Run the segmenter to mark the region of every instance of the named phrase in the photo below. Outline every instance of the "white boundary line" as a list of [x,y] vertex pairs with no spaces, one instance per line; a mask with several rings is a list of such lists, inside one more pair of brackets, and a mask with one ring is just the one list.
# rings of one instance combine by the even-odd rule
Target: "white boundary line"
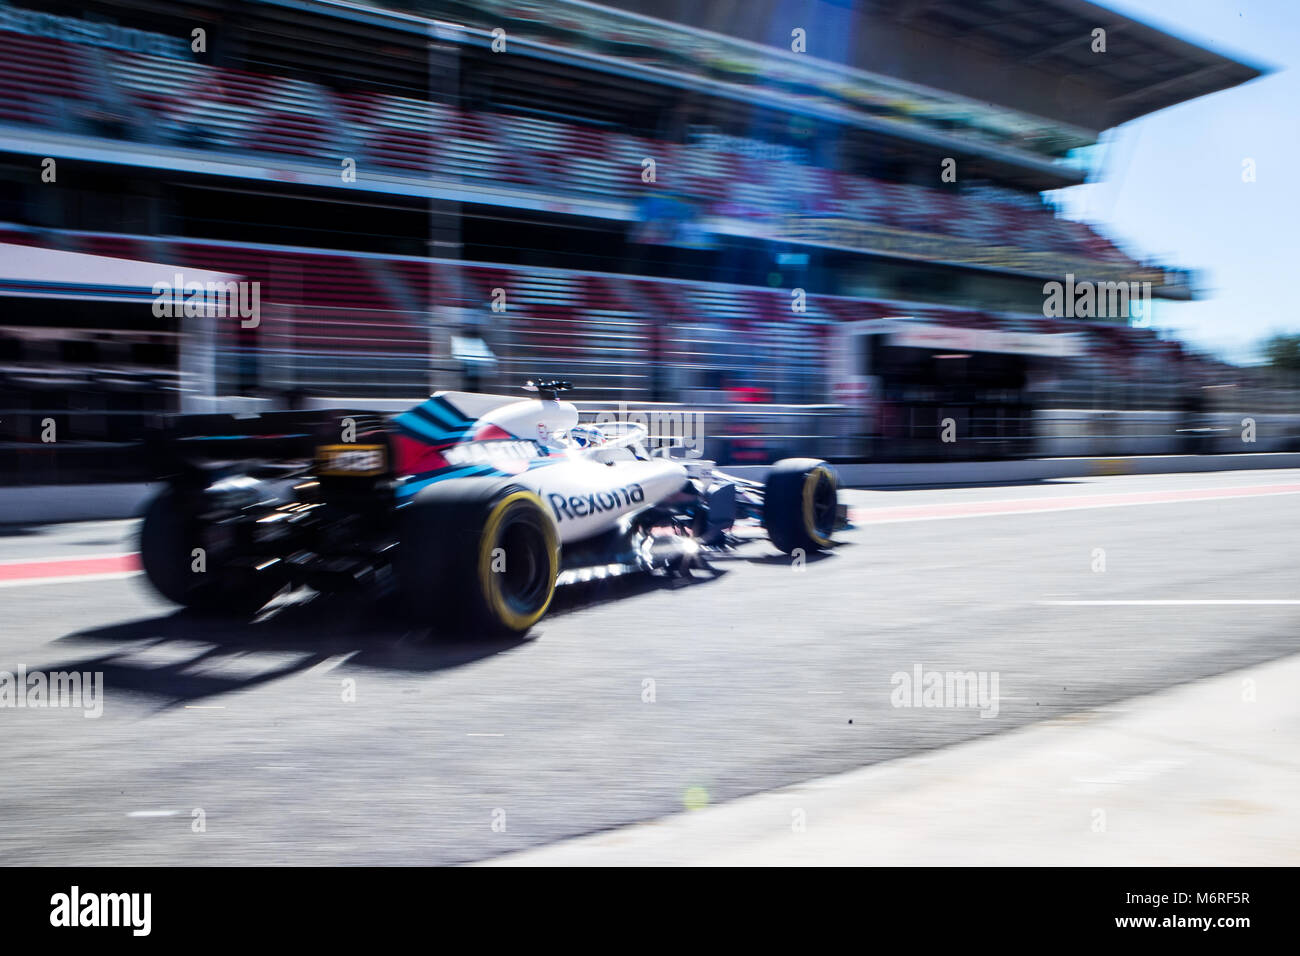
[[1300,605],[1300,599],[1154,599],[1150,600],[1063,600],[1039,601],[1039,605],[1056,606],[1281,606]]
[[[910,516],[875,519],[869,517],[873,510],[878,512],[887,511],[894,507],[905,508],[926,506],[890,506],[878,509],[866,508],[850,508],[850,519],[858,526],[942,520],[970,519],[1003,516],[1022,516],[1098,508],[1179,504],[1212,501],[1226,502],[1268,497],[1300,494],[1300,490],[1288,491],[1262,492],[1254,494],[1211,495],[1149,501],[1092,501],[1049,507],[1038,507],[1000,510],[984,512]],[[1054,499],[1017,499],[1023,501],[1053,500]],[[985,501],[971,501],[971,505],[989,503]],[[1064,503],[1072,499],[1061,499]]]

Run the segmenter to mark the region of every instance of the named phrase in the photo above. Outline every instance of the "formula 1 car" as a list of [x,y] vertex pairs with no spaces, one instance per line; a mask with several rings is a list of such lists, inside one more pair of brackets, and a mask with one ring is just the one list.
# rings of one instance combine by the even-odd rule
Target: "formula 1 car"
[[819,459],[778,461],[762,483],[723,474],[710,462],[682,456],[680,446],[648,450],[647,427],[636,422],[580,424],[577,406],[558,397],[568,382],[527,383],[536,399],[444,391],[395,416],[343,410],[269,413],[249,418],[221,415],[182,416],[149,438],[156,473],[167,482],[148,507],[139,535],[143,568],[154,587],[172,601],[197,610],[244,614],[258,610],[283,588],[304,585],[322,592],[383,581],[392,585],[420,624],[508,634],[527,632],[546,612],[559,581],[597,567],[681,574],[709,553],[732,548],[741,541],[732,532],[737,520],[756,519],[778,550],[808,554],[831,547],[833,531],[845,521],[833,468]]

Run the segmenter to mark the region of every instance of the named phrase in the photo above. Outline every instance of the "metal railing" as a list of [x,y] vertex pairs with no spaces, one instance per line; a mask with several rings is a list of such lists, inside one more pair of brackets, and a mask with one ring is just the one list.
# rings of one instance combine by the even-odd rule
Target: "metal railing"
[[[1130,409],[1039,407],[1017,412],[931,406],[919,410],[896,406],[893,427],[879,429],[876,415],[842,405],[804,405],[701,403],[577,402],[583,423],[630,419],[646,425],[652,446],[681,445],[688,456],[715,460],[725,465],[764,464],[785,457],[815,457],[838,461],[963,461],[987,459],[1300,451],[1300,411],[1244,413],[1240,410]],[[75,483],[85,481],[138,480],[144,477],[136,453],[138,436],[167,412],[149,409],[39,407],[38,395],[0,410],[0,484]],[[351,407],[395,412],[420,402],[424,391],[384,397],[318,396],[306,403],[320,407],[345,403]],[[209,410],[256,412],[286,407],[278,397],[232,399]],[[53,440],[48,440],[46,422],[54,422]]]

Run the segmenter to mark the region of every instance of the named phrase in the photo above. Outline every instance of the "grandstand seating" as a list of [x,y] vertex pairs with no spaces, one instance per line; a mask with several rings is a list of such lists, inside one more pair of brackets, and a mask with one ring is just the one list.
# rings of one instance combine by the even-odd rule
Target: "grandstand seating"
[[[77,232],[48,235],[0,223],[0,242],[13,241],[234,274],[261,282],[262,320],[255,339],[279,379],[325,394],[412,394],[427,386],[432,348],[428,312],[450,306],[459,312],[435,317],[436,325],[473,323],[498,355],[500,381],[516,381],[540,375],[578,377],[593,394],[645,398],[656,374],[667,393],[740,383],[784,401],[827,401],[818,380],[825,360],[825,328],[831,324],[905,314],[938,324],[995,330],[1077,334],[1086,338],[1085,355],[1074,362],[1075,373],[1125,380],[1140,375],[1158,381],[1182,352],[1150,331],[1116,325],[838,296],[807,295],[803,312],[793,311],[790,290],[391,256],[386,257],[313,249]],[[496,288],[505,291],[504,311],[491,310]],[[224,327],[224,342],[239,341],[239,325]]]
[[45,125],[53,121],[64,104],[89,104],[94,96],[93,83],[85,68],[80,46],[57,40],[0,30],[0,64],[6,64],[0,71],[0,121]]
[[[705,214],[764,221],[791,215],[833,216],[920,233],[943,235],[1037,251],[1053,251],[1128,267],[1136,263],[1086,224],[1058,219],[1034,198],[987,186],[968,196],[923,186],[884,182],[784,160],[755,158],[532,117],[460,111],[452,107],[388,94],[333,90],[306,80],[276,77],[143,54],[107,51],[0,30],[0,122],[77,127],[89,117],[113,116],[132,125],[137,138],[180,145],[327,161],[333,170],[344,155],[395,172],[431,174],[463,183],[635,200],[643,192],[642,159],[655,158],[657,188],[695,201]],[[93,70],[95,56],[105,57],[103,71]],[[101,85],[91,80],[100,74],[112,83]]]

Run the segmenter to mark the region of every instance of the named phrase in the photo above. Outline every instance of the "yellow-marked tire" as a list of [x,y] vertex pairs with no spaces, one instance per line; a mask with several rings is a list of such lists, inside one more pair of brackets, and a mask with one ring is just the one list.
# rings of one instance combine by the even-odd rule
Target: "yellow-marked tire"
[[559,540],[554,523],[540,498],[530,490],[495,479],[455,479],[429,486],[402,510],[402,537],[394,567],[408,608],[419,623],[442,629],[462,629],[474,634],[515,635],[528,631],[546,612],[553,596],[559,567]]
[[775,463],[768,475],[765,487],[763,510],[763,523],[770,539],[777,548],[788,554],[800,549],[806,553],[827,549],[833,544],[832,537],[837,517],[838,495],[838,480],[835,470],[826,462],[813,459],[787,459]]

